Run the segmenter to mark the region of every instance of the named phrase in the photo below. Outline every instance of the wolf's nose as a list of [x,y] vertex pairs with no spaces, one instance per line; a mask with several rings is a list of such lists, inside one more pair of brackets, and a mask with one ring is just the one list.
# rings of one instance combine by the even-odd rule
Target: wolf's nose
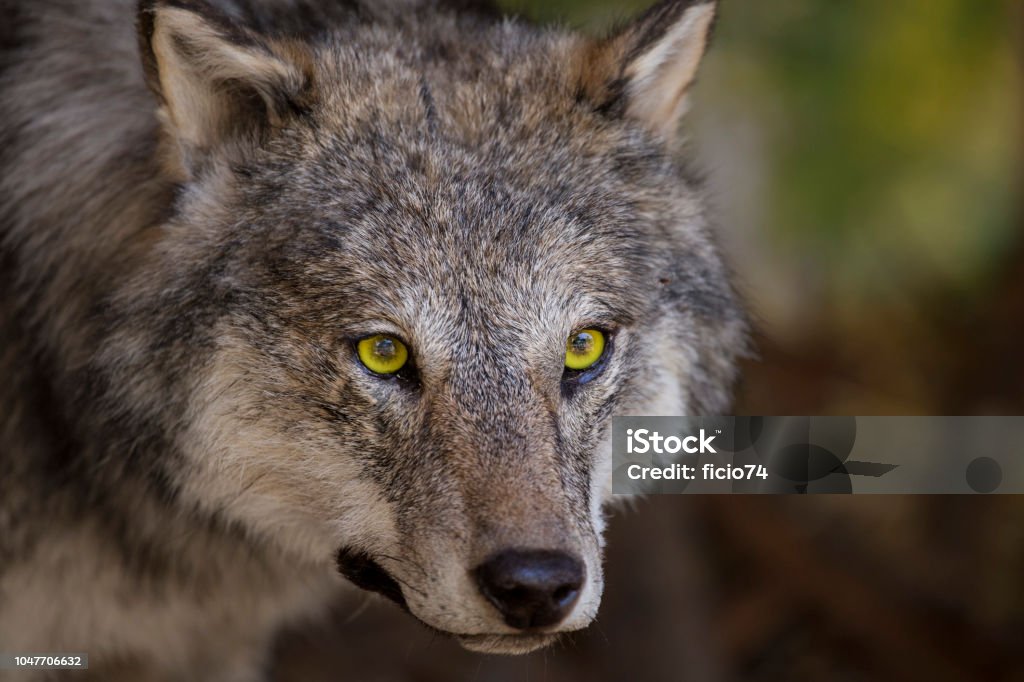
[[519,629],[542,627],[556,624],[565,618],[578,598],[585,576],[585,571],[581,561],[567,553],[549,550],[507,550],[491,557],[475,569],[478,586],[484,596],[498,609],[509,626]]

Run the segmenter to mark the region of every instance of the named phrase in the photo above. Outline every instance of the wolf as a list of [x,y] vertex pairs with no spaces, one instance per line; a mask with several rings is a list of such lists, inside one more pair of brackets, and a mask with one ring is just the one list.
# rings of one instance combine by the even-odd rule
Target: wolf
[[352,585],[385,596],[424,624],[479,652],[528,653],[592,622],[602,593],[602,532],[611,495],[611,415],[716,413],[728,408],[738,360],[747,350],[746,316],[716,242],[702,180],[693,170],[678,130],[717,12],[712,0],[665,0],[602,38],[506,17],[487,3],[451,0],[0,0],[0,375],[0,651],[88,652],[92,679],[252,681],[266,678],[274,633],[317,614]]

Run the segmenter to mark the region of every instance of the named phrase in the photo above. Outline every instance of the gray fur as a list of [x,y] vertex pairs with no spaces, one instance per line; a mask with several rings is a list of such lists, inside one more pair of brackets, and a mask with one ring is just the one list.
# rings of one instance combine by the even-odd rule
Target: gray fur
[[[143,2],[137,34],[135,5],[127,0],[2,0],[0,77],[0,643],[6,649],[88,651],[99,678],[259,680],[268,641],[282,624],[318,611],[344,583],[333,564],[340,548],[370,556],[394,578],[412,615],[480,650],[526,651],[591,621],[600,598],[602,509],[610,486],[608,431],[611,414],[719,412],[726,409],[746,326],[709,230],[700,187],[677,159],[672,131],[693,72],[657,71],[700,56],[713,4],[671,0],[603,42],[498,17],[491,8],[464,2],[335,2],[252,0]],[[589,581],[575,613],[551,632],[519,635],[503,624],[466,576],[485,556],[506,546],[564,549],[584,557]],[[569,333],[596,324],[613,332],[613,348],[602,372],[584,386],[562,382],[562,354]],[[413,350],[415,378],[382,380],[359,367],[353,340],[377,331],[400,335]],[[686,19],[698,28],[673,32]]]

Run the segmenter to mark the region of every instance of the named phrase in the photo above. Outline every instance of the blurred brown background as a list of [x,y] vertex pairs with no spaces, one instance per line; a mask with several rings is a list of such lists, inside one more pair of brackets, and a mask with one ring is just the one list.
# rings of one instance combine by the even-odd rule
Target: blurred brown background
[[[759,361],[748,362],[736,409],[738,414],[1024,414],[1024,139],[1021,135],[1024,5],[1015,0],[773,0],[726,0],[688,122],[694,153],[709,172],[725,245],[758,322]],[[548,651],[517,658],[472,655],[372,597],[355,596],[327,622],[289,633],[280,643],[276,679],[289,681],[565,681],[674,680],[711,681],[1024,680],[1024,502],[1015,497],[928,497],[844,498],[656,497],[616,514],[609,533],[608,582],[598,622]],[[509,8],[543,20],[561,20],[597,31],[649,4],[641,0],[511,0]]]

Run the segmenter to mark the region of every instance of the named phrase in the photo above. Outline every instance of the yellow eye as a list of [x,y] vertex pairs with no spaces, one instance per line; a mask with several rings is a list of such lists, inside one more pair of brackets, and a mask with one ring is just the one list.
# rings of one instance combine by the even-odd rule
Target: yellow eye
[[386,375],[396,373],[404,367],[408,360],[408,351],[405,345],[398,339],[387,335],[375,335],[359,340],[357,348],[359,357],[361,362],[372,372]]
[[565,366],[569,370],[584,370],[590,368],[602,357],[605,346],[605,338],[602,332],[595,329],[585,329],[571,335],[567,340]]

